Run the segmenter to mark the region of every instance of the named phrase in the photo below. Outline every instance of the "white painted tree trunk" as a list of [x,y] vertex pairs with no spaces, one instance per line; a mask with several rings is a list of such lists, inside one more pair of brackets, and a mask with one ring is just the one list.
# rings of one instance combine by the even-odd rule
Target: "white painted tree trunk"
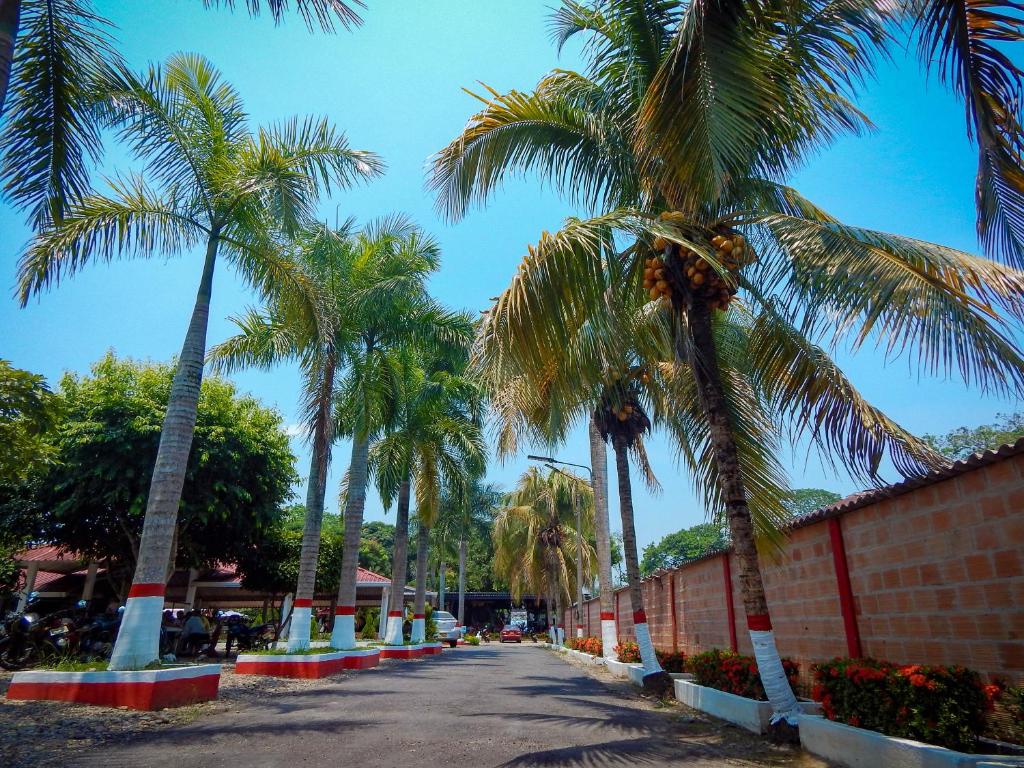
[[178,513],[196,421],[205,357],[209,311],[218,245],[218,233],[215,227],[208,241],[203,273],[171,388],[149,491],[136,568],[109,666],[112,671],[138,669],[159,661],[159,641],[168,566],[177,524]]
[[610,529],[608,503],[607,451],[605,442],[592,417],[588,426],[590,447],[595,511],[595,533],[598,567],[602,651],[604,658],[614,660],[616,656],[614,649],[618,642],[614,614],[614,596],[611,569]]

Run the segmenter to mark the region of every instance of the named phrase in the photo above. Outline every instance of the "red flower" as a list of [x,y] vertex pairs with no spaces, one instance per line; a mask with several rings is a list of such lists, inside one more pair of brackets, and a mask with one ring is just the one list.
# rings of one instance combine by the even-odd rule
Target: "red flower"
[[860,717],[854,714],[850,716],[848,721],[850,725],[855,727],[859,727],[861,723]]
[[928,682],[926,677],[921,674],[911,674],[909,677],[909,681],[913,686],[918,688],[926,686]]

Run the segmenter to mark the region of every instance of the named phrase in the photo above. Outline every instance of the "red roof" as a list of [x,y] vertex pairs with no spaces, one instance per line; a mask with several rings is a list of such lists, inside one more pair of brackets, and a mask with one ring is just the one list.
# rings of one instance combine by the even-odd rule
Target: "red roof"
[[390,579],[381,575],[358,566],[357,571],[357,583],[390,583]]
[[50,545],[45,545],[22,551],[16,556],[16,560],[25,562],[65,560],[71,562],[85,560],[82,556],[75,552],[65,550],[58,546]]

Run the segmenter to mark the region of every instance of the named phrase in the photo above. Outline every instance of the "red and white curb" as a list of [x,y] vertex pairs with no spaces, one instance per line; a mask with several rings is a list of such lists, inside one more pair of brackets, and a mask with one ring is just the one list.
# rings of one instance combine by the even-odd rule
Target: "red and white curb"
[[368,669],[378,665],[381,655],[378,649],[359,649],[310,654],[239,654],[236,660],[235,670],[236,674],[258,675],[307,679],[316,679],[335,674],[344,670]]
[[7,692],[7,699],[61,701],[112,707],[126,707],[139,710],[155,710],[213,700],[217,699],[221,667],[219,663],[152,670],[63,672],[57,671],[27,671],[15,673]]
[[442,653],[442,644],[438,642],[434,643],[422,643],[400,646],[396,645],[390,646],[386,645],[380,647],[380,657],[383,659],[408,659],[417,658],[424,655],[437,655]]

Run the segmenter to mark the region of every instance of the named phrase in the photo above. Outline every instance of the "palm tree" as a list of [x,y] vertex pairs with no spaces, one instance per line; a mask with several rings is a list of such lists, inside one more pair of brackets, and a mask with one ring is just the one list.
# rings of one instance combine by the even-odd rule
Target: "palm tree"
[[[495,548],[494,573],[507,582],[513,599],[518,600],[523,593],[545,594],[551,628],[551,609],[558,618],[565,600],[571,601],[575,589],[576,561],[579,556],[577,542],[581,534],[585,543],[582,548],[584,580],[591,580],[596,553],[588,542],[593,531],[594,514],[593,497],[582,479],[568,472],[552,471],[546,474],[532,466],[521,476],[516,488],[505,498],[506,505],[496,514],[492,534]],[[576,528],[577,508],[580,512],[582,530]]]
[[[465,130],[436,157],[432,185],[440,192],[439,205],[454,219],[488,196],[510,172],[535,170],[579,201],[603,212],[588,221],[571,220],[561,233],[543,238],[524,272],[503,299],[502,333],[530,364],[522,370],[535,386],[541,386],[545,364],[572,340],[572,317],[596,313],[602,298],[599,266],[611,231],[637,240],[614,256],[631,286],[649,291],[652,305],[670,316],[675,365],[688,368],[711,450],[701,455],[714,469],[700,471],[697,480],[728,519],[752,642],[776,716],[795,723],[799,708],[781,670],[768,615],[739,446],[743,439],[728,407],[714,324],[739,291],[749,322],[751,381],[778,421],[807,437],[860,480],[876,482],[885,455],[905,477],[938,464],[941,459],[862,398],[825,350],[847,342],[854,350],[872,338],[893,356],[909,352],[927,373],[955,373],[984,390],[1014,394],[1024,390],[1024,360],[1012,338],[1015,321],[1022,316],[1024,276],[995,262],[937,245],[842,224],[783,183],[789,169],[839,134],[869,125],[845,93],[868,64],[867,50],[885,41],[886,29],[874,6],[765,8],[754,17],[740,4],[605,1],[592,7],[566,1],[555,16],[555,34],[560,44],[582,31],[592,34],[587,74],[559,71],[545,77],[533,92],[491,93]],[[1004,185],[1007,210],[1019,210],[1020,191]],[[1018,73],[993,59],[994,70],[1019,83]]]
[[409,513],[412,490],[415,489],[417,522],[417,565],[412,642],[424,641],[426,576],[430,531],[438,516],[443,488],[456,497],[464,495],[467,475],[483,472],[483,439],[477,422],[479,399],[476,386],[461,374],[472,337],[472,323],[463,316],[462,333],[463,348],[442,358],[426,359],[415,350],[407,350],[401,398],[394,423],[371,449],[371,464],[386,508],[398,497],[390,608],[385,639],[388,644],[401,644]]
[[[610,239],[603,244],[606,254],[600,277],[602,299],[587,313],[577,312],[559,319],[572,334],[554,356],[544,360],[542,386],[528,374],[537,361],[526,358],[508,333],[509,310],[516,305],[517,288],[509,288],[486,314],[476,346],[476,361],[496,408],[500,454],[514,454],[524,437],[557,445],[565,440],[572,425],[585,421],[597,440],[595,465],[605,462],[605,439],[613,443],[619,477],[620,511],[623,518],[624,550],[636,631],[647,676],[644,685],[657,690],[669,683],[660,669],[646,624],[635,540],[628,457],[632,454],[650,488],[659,488],[648,463],[641,437],[652,427],[648,413],[670,431],[691,471],[700,472],[694,450],[706,442],[700,423],[688,417],[692,409],[694,384],[689,370],[663,361],[672,360],[672,331],[667,313],[650,310],[645,297],[622,273]],[[715,333],[725,354],[723,362],[729,376],[728,403],[734,418],[742,424],[744,439],[741,452],[745,477],[753,491],[750,505],[759,529],[767,533],[775,532],[786,515],[783,499],[785,483],[777,461],[778,439],[766,416],[767,406],[749,382],[750,371],[743,369],[747,331],[735,320],[722,319]],[[607,545],[608,572],[601,585],[611,614],[610,541]],[[617,643],[613,613],[610,633],[603,630],[602,639],[613,648]],[[517,281],[528,276],[525,267]]]
[[285,361],[298,362],[303,382],[301,405],[311,447],[311,458],[299,568],[287,648],[294,651],[308,648],[328,472],[334,435],[333,403],[336,396],[335,378],[352,340],[353,328],[346,322],[350,317],[346,310],[345,299],[349,294],[349,276],[356,251],[352,246],[353,238],[348,230],[332,231],[322,225],[298,236],[288,250],[290,255],[303,269],[320,294],[313,303],[290,301],[288,296],[278,296],[262,310],[251,310],[233,320],[240,330],[239,334],[214,347],[207,358],[225,374],[249,365],[269,369]]
[[143,666],[158,659],[158,635],[165,583],[183,481],[194,428],[204,357],[214,270],[218,256],[224,254],[250,284],[265,296],[314,294],[306,274],[280,252],[275,236],[294,234],[310,218],[317,198],[334,183],[344,187],[380,172],[381,164],[374,154],[356,150],[324,119],[293,119],[251,134],[240,98],[205,58],[179,53],[141,79],[125,69],[113,74],[104,84],[104,118],[133,149],[156,188],[137,176],[114,178],[110,197],[93,193],[71,208],[60,222],[38,234],[18,265],[22,304],[33,294],[97,259],[177,253],[203,243],[205,256],[197,297],[172,386],[150,490],[136,570],[111,664],[113,670]]
[[[354,621],[359,544],[370,464],[370,445],[376,435],[398,423],[409,350],[414,348],[441,353],[465,345],[465,318],[440,306],[426,294],[426,280],[440,265],[438,244],[403,216],[373,223],[357,236],[350,288],[345,303],[346,321],[354,330],[348,358],[348,367],[336,408],[338,433],[353,437],[352,458],[343,489],[346,526],[335,622],[331,643],[336,648],[355,647]],[[404,557],[402,574],[392,573],[392,583],[404,583]],[[400,547],[396,534],[395,550]]]
[[[99,159],[102,123],[93,112],[95,83],[123,64],[110,33],[112,24],[97,13],[91,0],[0,0],[0,118],[6,118],[0,136],[0,179],[4,179],[4,192],[17,207],[30,210],[32,223],[37,230],[60,218],[69,205],[80,200],[89,190],[89,165]],[[326,32],[334,31],[336,20],[345,30],[362,22],[353,5],[340,0],[299,0],[294,7],[311,30],[316,25]],[[250,15],[257,16],[265,6],[277,24],[291,8],[287,0],[248,0],[245,4]],[[203,0],[206,7],[234,7],[234,0]],[[5,113],[6,99],[9,89],[14,95]]]

